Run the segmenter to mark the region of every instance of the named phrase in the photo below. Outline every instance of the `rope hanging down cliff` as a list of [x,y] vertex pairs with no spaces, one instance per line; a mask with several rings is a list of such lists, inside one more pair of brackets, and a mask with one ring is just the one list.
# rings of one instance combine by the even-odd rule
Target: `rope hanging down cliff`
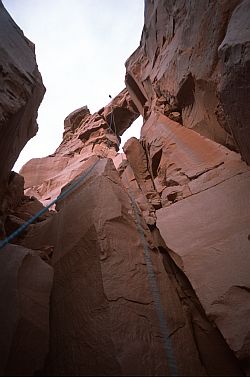
[[[80,176],[78,180],[74,183],[66,190],[62,193],[48,205],[38,212],[32,217],[13,232],[7,237],[4,240],[0,241],[0,250],[6,245],[19,235],[30,225],[38,218],[42,215],[49,210],[50,207],[55,204],[60,200],[64,198],[81,183],[94,168],[96,165],[98,161],[96,161],[92,167]],[[116,134],[116,127],[114,119],[113,111],[111,108],[111,118],[109,126],[110,130]],[[114,126],[114,131],[112,128],[112,122]]]
[[[128,192],[135,218],[136,226],[142,242],[146,264],[147,266],[149,283],[160,325],[161,332],[164,340],[164,346],[167,358],[169,370],[171,376],[178,376],[177,368],[170,336],[165,316],[160,297],[160,293],[155,275],[148,245],[144,233],[140,218],[140,212],[132,193],[130,190],[125,171],[125,177],[127,181],[128,188]],[[86,171],[67,189],[63,192],[47,206],[38,212],[29,220],[21,226],[10,235],[0,242],[0,249],[1,249],[20,234],[40,216],[50,209],[49,208],[60,200],[64,198],[72,191],[89,175],[96,165],[99,159]],[[115,127],[114,119],[111,114],[110,130],[113,122]]]
[[160,325],[161,332],[163,336],[164,342],[164,348],[166,353],[170,375],[173,376],[178,376],[178,372],[173,350],[172,342],[169,334],[170,334],[165,316],[164,310],[161,303],[160,293],[157,282],[155,274],[153,268],[152,260],[150,254],[147,241],[146,241],[140,217],[140,211],[138,207],[134,197],[129,187],[128,179],[125,170],[124,175],[127,182],[128,192],[132,207],[135,217],[136,226],[140,236],[143,247],[144,252],[144,256],[146,263],[148,272],[148,276],[150,287],[154,302]]
[[26,222],[23,224],[17,229],[7,237],[4,240],[0,241],[0,249],[1,249],[11,241],[18,236],[31,224],[39,217],[49,210],[50,207],[55,204],[60,200],[64,198],[72,191],[89,175],[96,165],[99,160],[99,159],[85,172],[67,189],[63,192],[55,199],[48,205],[38,212]]
[[[116,124],[115,123],[114,115],[112,107],[111,108],[111,116],[110,123],[108,123],[109,125],[109,129],[117,136]],[[114,125],[114,129],[112,129],[112,124]]]
[[[110,123],[107,121],[109,128],[114,134],[115,132],[116,137],[117,136],[117,132],[115,122],[113,110],[112,103],[111,106],[111,114]],[[114,131],[112,128],[112,122],[114,126]],[[112,99],[112,97],[109,93],[109,98]]]

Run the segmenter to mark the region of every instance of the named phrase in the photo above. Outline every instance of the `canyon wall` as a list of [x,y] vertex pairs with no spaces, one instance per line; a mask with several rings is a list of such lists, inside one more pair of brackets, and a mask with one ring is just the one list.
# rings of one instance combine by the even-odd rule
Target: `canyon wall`
[[0,0],[0,83],[1,87],[0,98],[0,158],[1,162],[0,173],[0,237],[3,237],[5,233],[3,224],[5,220],[5,215],[7,210],[11,205],[9,198],[8,188],[15,176],[11,171],[21,151],[30,138],[36,134],[38,128],[36,123],[37,111],[45,92],[40,73],[37,66],[35,55],[35,49],[33,43],[27,39],[5,9]]
[[[37,133],[37,111],[45,92],[41,76],[38,70],[33,43],[26,38],[23,33],[10,16],[0,0],[0,140],[0,240],[13,229],[8,226],[8,217],[12,218],[12,224],[16,218],[15,226],[21,225],[19,217],[10,214],[21,204],[24,197],[24,178],[11,170],[21,151],[29,139]],[[1,275],[0,280],[0,298],[1,302],[0,327],[0,375],[7,375],[32,375],[34,371],[41,368],[44,363],[44,359],[49,347],[49,304],[53,278],[53,268],[43,261],[35,251],[15,245],[6,245],[0,252]]]
[[[86,105],[66,116],[62,143],[51,156],[30,160],[21,170],[21,176],[13,172],[7,195],[9,205],[4,229],[9,236],[38,212],[36,219],[9,244],[0,250],[1,270],[0,288],[1,300],[0,375],[176,375],[201,376],[250,375],[250,280],[249,276],[250,224],[249,120],[250,116],[247,101],[249,90],[249,1],[179,1],[147,0],[145,4],[145,23],[139,47],[126,62],[126,87],[107,105],[92,115]],[[120,136],[141,113],[144,119],[140,140],[131,137],[124,146],[124,153],[119,153]],[[44,207],[53,201],[53,205],[44,214]],[[32,109],[30,117],[35,116],[37,109]]]
[[250,93],[249,81],[250,77],[250,47],[249,43],[250,25],[250,4],[248,0],[192,1],[179,0],[175,1],[155,0],[145,2],[145,22],[140,45],[126,63],[127,72],[126,77],[126,85],[141,114],[147,118],[153,109],[157,109],[172,119],[210,139],[240,152],[245,161],[250,162],[250,131],[249,124],[250,110],[247,104]]
[[[249,164],[250,160],[250,150],[249,107],[247,103],[250,87],[250,30],[249,25],[250,1],[166,1],[145,1],[145,21],[140,46],[127,61],[126,85],[131,97],[144,117],[140,143],[145,152],[147,174],[143,173],[139,166],[132,166],[137,183],[142,192],[155,190],[160,196],[162,208],[156,207],[155,217],[156,225],[170,251],[171,257],[188,278],[209,319],[215,323],[230,347],[235,353],[249,373],[249,349],[250,324],[248,316],[250,306],[249,295],[250,280],[248,275],[250,240],[250,204],[249,199],[250,179],[248,166],[242,162],[240,156]],[[128,151],[128,160],[137,161],[140,157],[134,140]],[[151,175],[151,190],[146,183]]]
[[24,186],[26,195],[37,197],[43,204],[47,204],[60,193],[61,188],[81,173],[83,167],[86,161],[93,155],[103,158],[115,158],[118,154],[120,140],[120,136],[132,123],[139,116],[139,112],[131,100],[128,91],[124,88],[108,105],[91,115],[86,105],[76,110],[67,116],[64,122],[64,128],[63,141],[57,149],[55,153],[45,158],[41,158],[33,159],[23,166],[20,172],[25,178],[25,182]]

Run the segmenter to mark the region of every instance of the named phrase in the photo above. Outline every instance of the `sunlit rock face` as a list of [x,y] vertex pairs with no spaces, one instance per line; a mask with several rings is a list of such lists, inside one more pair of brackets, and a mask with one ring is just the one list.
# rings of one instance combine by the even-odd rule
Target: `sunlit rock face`
[[249,238],[250,210],[249,196],[250,180],[250,168],[240,159],[240,155],[186,128],[163,115],[152,113],[142,128],[141,137],[146,148],[149,164],[155,186],[160,195],[162,208],[156,210],[156,224],[166,244],[171,251],[171,256],[180,269],[184,271],[196,293],[208,317],[215,322],[226,341],[249,373],[250,358],[249,343],[250,322],[247,318],[250,306],[249,292],[250,288],[249,268],[250,262],[249,248],[250,244]]
[[[123,168],[129,172],[131,186],[143,214],[150,211],[150,217],[156,220],[156,224],[169,250],[171,257],[188,278],[208,317],[216,324],[228,345],[238,358],[246,373],[250,374],[250,352],[249,345],[250,323],[248,319],[250,279],[248,275],[250,239],[249,231],[250,217],[249,191],[250,187],[250,168],[241,160],[250,161],[249,107],[247,103],[250,87],[250,73],[249,56],[250,34],[249,21],[250,1],[206,1],[200,2],[174,1],[145,1],[145,22],[140,45],[127,61],[126,87],[144,119],[140,142],[144,154],[138,146],[134,145],[132,161],[129,148],[124,148],[129,164]],[[146,208],[145,203],[147,181],[150,182],[149,195],[153,188],[158,192],[162,208]],[[126,145],[136,144],[132,139]],[[147,221],[152,228],[153,222]]]
[[[0,374],[65,375],[173,375],[173,366],[178,375],[197,376],[250,375],[249,321],[250,299],[249,254],[250,246],[250,168],[242,159],[247,160],[247,123],[237,129],[235,122],[238,108],[239,118],[249,120],[247,99],[241,93],[247,93],[248,19],[246,15],[249,1],[156,1],[146,0],[145,23],[140,46],[127,62],[126,88],[107,105],[92,115],[85,105],[66,116],[62,141],[53,155],[31,160],[20,170],[23,177],[12,173],[5,198],[11,210],[6,222],[8,235],[60,194],[69,193],[54,205],[53,211],[41,215],[9,245],[0,251],[2,270],[0,282],[1,336]],[[140,140],[132,138],[125,143],[123,154],[118,153],[120,136],[140,114],[145,117]],[[169,348],[173,357],[169,359]]]
[[173,1],[157,0],[145,2],[145,23],[142,35],[140,46],[126,62],[127,73],[126,78],[126,85],[141,114],[146,118],[150,115],[151,110],[154,109],[181,123],[186,127],[194,130],[206,137],[240,152],[244,160],[250,163],[250,129],[249,125],[250,111],[248,104],[248,99],[250,95],[250,55],[249,51],[250,31],[250,4],[248,0],[205,1],[185,1],[181,0]]
[[56,197],[60,192],[61,188],[74,178],[80,174],[87,159],[93,156],[115,158],[119,149],[120,137],[139,115],[137,108],[133,103],[127,90],[124,89],[106,106],[92,115],[86,106],[76,110],[67,116],[64,122],[64,128],[63,141],[57,149],[54,154],[44,158],[39,158],[33,159],[23,166],[20,172],[24,177],[25,181],[25,189],[26,195],[33,195],[46,204]]
[[36,121],[37,115],[37,111],[45,92],[41,76],[38,70],[33,43],[27,39],[0,2],[0,83],[1,87],[0,96],[0,159],[1,163],[0,172],[0,215],[2,222],[6,211],[6,203],[4,199],[5,191],[11,178],[10,172],[21,151],[29,139],[33,137],[37,131],[37,125]]

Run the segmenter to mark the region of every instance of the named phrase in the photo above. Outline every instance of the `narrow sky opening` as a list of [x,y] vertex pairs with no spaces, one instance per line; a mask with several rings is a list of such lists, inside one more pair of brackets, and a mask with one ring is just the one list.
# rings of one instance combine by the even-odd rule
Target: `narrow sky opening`
[[24,33],[35,45],[37,62],[47,91],[38,112],[38,120],[39,130],[36,136],[27,143],[13,169],[19,171],[23,164],[35,157],[43,157],[53,153],[62,140],[64,120],[69,113],[87,104],[92,114],[110,102],[109,93],[114,97],[125,87],[125,62],[139,45],[144,19],[144,0],[71,0],[70,4],[67,0],[54,1],[48,0],[3,0],[4,5],[14,20]]

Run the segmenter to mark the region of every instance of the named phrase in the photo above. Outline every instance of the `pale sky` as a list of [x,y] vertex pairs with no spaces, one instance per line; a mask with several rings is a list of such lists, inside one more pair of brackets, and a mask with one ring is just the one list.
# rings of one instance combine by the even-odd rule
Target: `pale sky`
[[[46,93],[38,112],[38,120],[39,130],[36,136],[27,143],[14,167],[14,171],[19,171],[22,165],[31,158],[46,156],[54,152],[62,140],[63,122],[66,116],[75,109],[87,105],[92,113],[96,112],[110,101],[109,94],[113,97],[124,88],[125,68],[124,64],[127,59],[139,45],[143,24],[144,0],[19,0],[3,0],[4,5],[14,20],[23,31],[25,35],[35,44],[37,61],[46,89]],[[123,136],[122,142],[129,137],[134,136],[139,137],[142,121],[140,117]]]

